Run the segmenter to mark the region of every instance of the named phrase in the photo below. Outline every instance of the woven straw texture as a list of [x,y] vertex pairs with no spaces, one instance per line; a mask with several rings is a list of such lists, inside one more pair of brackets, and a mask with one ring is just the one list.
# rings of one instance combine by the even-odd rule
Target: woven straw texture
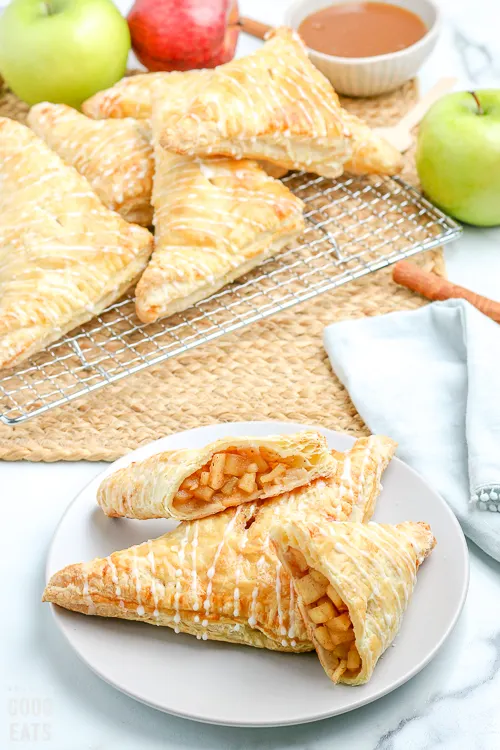
[[[322,342],[324,325],[343,319],[375,315],[423,306],[426,300],[392,283],[390,269],[384,269],[318,297],[293,309],[123,380],[100,391],[14,427],[0,425],[0,458],[6,460],[54,461],[59,460],[114,460],[125,453],[169,433],[216,422],[277,419],[322,425],[357,436],[369,434],[346,392],[332,372]],[[343,105],[373,125],[388,125],[397,122],[416,100],[418,94],[415,82],[410,82],[397,92],[370,100],[343,100]],[[28,108],[7,91],[2,92],[0,83],[0,116],[9,116],[24,121]],[[417,256],[417,262],[442,274],[444,269],[441,250]],[[408,153],[404,178],[416,183],[412,156]]]

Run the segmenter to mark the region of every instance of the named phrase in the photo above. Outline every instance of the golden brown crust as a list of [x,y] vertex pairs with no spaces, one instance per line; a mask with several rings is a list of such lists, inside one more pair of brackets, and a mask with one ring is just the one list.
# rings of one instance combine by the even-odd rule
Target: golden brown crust
[[[260,503],[248,503],[196,521],[181,523],[177,528],[160,538],[88,563],[68,566],[50,578],[43,599],[78,612],[130,619],[176,628],[202,638],[215,639],[284,651],[302,652],[314,649],[298,609],[290,577],[281,565],[270,543],[270,527],[285,522],[289,515],[295,513],[320,514],[324,517],[340,521],[365,516],[365,505],[373,503],[373,494],[380,485],[380,476],[394,448],[393,442],[381,437],[359,439],[350,452],[333,452],[338,474],[326,480],[317,480],[307,487]],[[338,484],[339,475],[344,479]]]
[[312,65],[298,34],[283,27],[274,32],[264,46],[252,54],[218,67],[198,93],[188,101],[170,101],[166,98],[158,101],[158,121],[161,125],[160,142],[166,149],[188,155],[208,156],[217,154],[237,158],[254,158],[266,160],[291,169],[303,169],[334,178],[343,172],[343,164],[350,155],[349,134],[343,123],[337,95],[326,78]]
[[0,367],[13,366],[55,341],[70,330],[90,319],[122,295],[142,271],[152,250],[152,237],[147,230],[126,222],[117,214],[105,208],[91,189],[86,179],[70,167],[27,127],[7,118],[0,118],[0,211],[2,218],[0,225]]
[[[429,526],[424,523],[408,522],[396,525],[346,522],[326,522],[322,515],[294,511],[281,525],[274,525],[271,534],[278,556],[294,581],[301,613],[306,627],[327,675],[334,681],[354,685],[366,683],[370,678],[379,658],[392,642],[397,634],[414,588],[418,567],[431,552],[436,543]],[[353,671],[345,671],[345,663],[338,672],[339,660],[331,646],[327,647],[316,637],[317,627],[308,614],[310,610],[302,596],[301,577],[307,572],[294,569],[289,549],[300,551],[304,557],[308,567],[326,577],[335,594],[347,608],[347,614],[354,628],[355,646],[362,664]]]
[[128,221],[147,226],[151,226],[153,214],[151,196],[154,166],[152,149],[148,135],[149,128],[130,118],[118,120],[92,120],[73,109],[62,104],[54,104],[43,102],[32,107],[28,115],[28,124],[67,164],[74,167],[88,180],[97,196],[110,209],[118,212]]
[[403,164],[403,160],[399,151],[393,146],[374,132],[370,127],[356,116],[342,109],[342,116],[345,124],[351,134],[352,153],[344,166],[345,171],[352,174],[366,174],[395,175],[401,171]]
[[154,86],[159,83],[165,83],[166,86],[175,85],[178,80],[184,80],[185,74],[176,72],[168,73],[161,72],[140,74],[126,77],[110,88],[99,92],[84,102],[81,108],[84,114],[94,119],[119,118],[132,117],[138,119],[149,119],[151,115],[151,102]]
[[185,480],[204,466],[217,454],[229,449],[265,449],[273,451],[285,460],[294,457],[299,457],[304,463],[304,469],[300,476],[283,477],[283,483],[274,485],[246,497],[247,502],[277,495],[308,483],[318,478],[331,476],[336,469],[336,463],[328,449],[325,438],[316,432],[306,431],[300,433],[262,437],[231,437],[218,440],[200,449],[188,449],[158,453],[143,461],[134,463],[113,473],[102,482],[98,490],[97,501],[105,513],[111,516],[147,519],[172,517],[181,520],[201,518],[223,510],[232,502],[232,496],[228,495],[226,506],[214,497],[210,502],[203,501],[183,507],[176,504],[176,494]]
[[196,159],[166,152],[157,142],[157,122],[154,116],[152,126],[156,168],[153,192],[155,235],[155,252],[136,290],[136,310],[140,319],[147,322],[184,310],[247,272],[271,255],[303,229],[302,202],[281,183],[271,178],[254,162],[222,158]]
[[177,101],[187,103],[200,87],[206,84],[212,74],[212,70],[195,70],[183,72],[165,72],[147,73],[126,77],[110,88],[98,93],[82,104],[82,112],[93,119],[122,118],[130,117],[139,120],[150,120],[152,112],[152,105],[155,98],[168,98],[173,104]]
[[[190,71],[186,73],[154,73],[125,78],[113,87],[97,94],[82,107],[87,116],[98,118],[131,116],[148,120],[152,113],[152,102],[155,97],[164,101],[165,123],[171,117],[180,118],[195,107],[197,115],[203,113],[202,104],[210,95],[209,82],[214,88],[214,95],[226,98],[234,93],[223,77],[232,67],[220,66],[217,78],[212,81],[213,71]],[[300,44],[289,30],[281,30],[274,35],[280,38],[277,53],[282,60],[287,59],[284,55],[299,57],[304,68],[304,75],[308,76],[313,73],[314,86],[307,86],[294,97],[297,111],[289,111],[288,116],[294,122],[317,106],[315,91],[325,96],[335,112],[335,118],[341,117],[345,133],[349,133],[348,154],[344,160],[344,171],[355,174],[396,174],[402,169],[402,159],[399,152],[354,115],[339,107],[336,95],[328,82],[311,65],[300,51]],[[257,80],[249,70],[243,79],[245,88],[237,86],[236,95],[242,97],[247,120],[238,124],[235,114],[235,126],[241,129],[254,119],[253,104]],[[241,141],[228,144],[220,139],[218,149],[211,152],[240,158],[259,157],[255,150],[255,143],[247,144]],[[275,153],[271,162],[263,160],[262,167],[274,178],[282,177],[292,167],[289,156]],[[264,92],[260,100],[261,106],[267,113],[269,107],[266,97],[278,103],[272,82],[266,79],[261,83]],[[255,61],[255,55],[231,63],[240,82],[242,67],[245,73],[245,61]],[[301,168],[322,174],[327,172],[315,170],[312,162],[304,166],[303,161],[310,158],[297,141],[301,154]],[[271,69],[273,76],[282,75],[286,77],[286,70],[276,66],[274,59],[270,54],[267,70]],[[197,148],[182,145],[180,136],[175,150],[188,148],[187,153],[198,153]],[[288,106],[290,97],[280,81],[281,95]],[[271,147],[265,140],[266,133],[258,134],[263,136],[260,147],[267,149]],[[208,129],[210,121],[205,112],[203,126]],[[269,49],[269,44],[259,54],[262,59]],[[222,98],[222,105],[227,109],[228,103]],[[308,119],[306,126],[313,127]],[[281,105],[281,112],[288,111]],[[249,137],[256,137],[257,130]],[[213,107],[208,100],[207,108]],[[200,153],[206,153],[201,147]]]

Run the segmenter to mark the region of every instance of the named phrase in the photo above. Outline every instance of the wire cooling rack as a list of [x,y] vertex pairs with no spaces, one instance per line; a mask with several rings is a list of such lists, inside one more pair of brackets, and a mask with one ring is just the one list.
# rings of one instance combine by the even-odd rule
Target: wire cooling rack
[[282,180],[306,203],[306,229],[297,241],[266,261],[250,274],[184,312],[154,324],[144,325],[136,318],[132,297],[123,299],[25,364],[0,376],[0,420],[6,424],[14,425],[207,342],[272,315],[404,258],[455,239],[461,231],[458,225],[429,203],[414,189],[398,178],[342,178],[334,181],[301,173],[292,173]]

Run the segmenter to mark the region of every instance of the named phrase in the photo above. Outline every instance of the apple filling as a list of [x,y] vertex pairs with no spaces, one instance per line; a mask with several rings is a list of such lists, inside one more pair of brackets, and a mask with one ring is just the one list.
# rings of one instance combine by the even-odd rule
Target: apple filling
[[329,653],[328,664],[333,670],[332,681],[337,682],[342,676],[355,677],[361,668],[361,660],[356,645],[353,627],[347,606],[327,578],[321,572],[309,567],[303,554],[298,549],[288,548],[287,561],[294,577],[296,589],[302,600],[313,629],[313,638],[318,645]]
[[203,503],[217,503],[227,507],[281,492],[308,481],[307,461],[301,455],[283,457],[271,449],[263,448],[231,448],[221,452],[215,453],[209,462],[184,480],[174,498],[174,505],[178,508]]

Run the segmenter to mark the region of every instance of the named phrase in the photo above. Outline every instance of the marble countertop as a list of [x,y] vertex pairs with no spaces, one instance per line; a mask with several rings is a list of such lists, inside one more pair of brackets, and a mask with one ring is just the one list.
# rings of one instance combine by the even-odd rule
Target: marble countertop
[[[55,527],[72,497],[103,468],[99,463],[50,464],[2,463],[0,469],[3,538],[1,556],[4,566],[0,612],[0,649],[1,657],[0,749],[5,750],[43,746],[55,750],[232,750],[238,748],[325,750],[340,747],[350,750],[495,750],[500,747],[500,566],[470,543],[471,571],[469,597],[458,625],[436,659],[414,679],[389,696],[345,716],[297,727],[255,730],[207,726],[167,716],[131,700],[104,683],[79,661],[53,624],[50,609],[41,605],[46,553]],[[445,22],[440,42],[420,73],[423,91],[443,75],[458,75],[460,87],[500,86],[500,49],[498,41],[499,0],[440,0]],[[466,229],[460,241],[446,250],[449,276],[453,279],[500,300],[500,230]],[[272,24],[280,23],[287,0],[240,0],[241,12]],[[258,45],[256,41],[242,36],[238,50],[241,55]],[[118,3],[123,11],[128,10],[128,1]],[[167,663],[164,678],[169,679]]]

